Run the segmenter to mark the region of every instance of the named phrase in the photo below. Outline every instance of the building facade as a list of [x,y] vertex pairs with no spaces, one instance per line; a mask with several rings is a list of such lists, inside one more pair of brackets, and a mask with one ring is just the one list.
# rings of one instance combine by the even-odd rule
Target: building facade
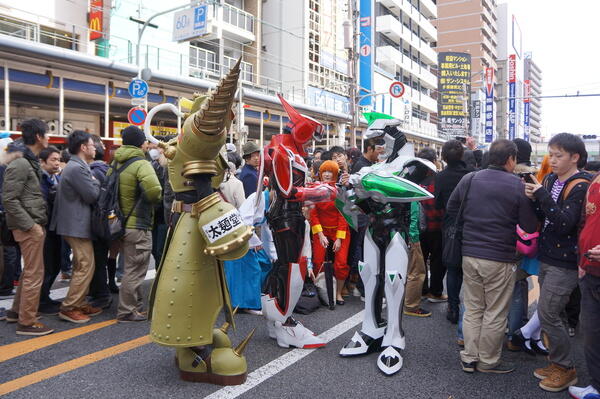
[[[426,146],[439,147],[443,141],[439,136],[435,115],[437,111],[437,102],[435,96],[438,84],[438,79],[435,73],[437,68],[437,54],[433,48],[438,38],[438,32],[433,23],[438,14],[436,3],[430,0],[377,0],[373,2],[366,0],[361,0],[360,4],[361,16],[360,21],[362,38],[365,32],[371,32],[374,56],[369,57],[365,50],[369,45],[369,36],[361,42],[359,65],[361,69],[359,96],[367,94],[376,94],[360,103],[364,107],[371,107],[376,111],[392,115],[404,122],[403,127],[416,149]],[[405,93],[397,99],[390,94],[390,85],[394,82],[402,82]],[[363,75],[363,69],[370,69],[369,73]],[[374,29],[363,29],[372,24]],[[365,16],[365,10],[371,14]]]
[[531,95],[529,109],[529,120],[528,124],[529,128],[529,137],[531,142],[542,142],[541,130],[542,99],[538,97],[542,95],[542,71],[534,61],[532,57],[532,53],[526,53],[524,64],[524,73],[525,81],[529,88],[529,92]]

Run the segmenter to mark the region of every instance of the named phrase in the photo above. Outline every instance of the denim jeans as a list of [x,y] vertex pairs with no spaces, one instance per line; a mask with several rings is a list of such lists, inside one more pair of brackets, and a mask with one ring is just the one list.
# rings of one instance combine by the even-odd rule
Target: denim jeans
[[514,288],[508,316],[508,336],[512,337],[513,333],[524,325],[526,325],[528,305],[528,284],[527,279],[516,280]]
[[459,314],[457,330],[457,335],[458,339],[463,340],[464,340],[464,336],[462,328],[463,320],[464,309],[464,305],[461,303],[459,307]]
[[448,305],[449,308],[457,308],[460,303],[460,293],[462,285],[463,279],[463,273],[462,269],[459,265],[458,267],[448,267],[447,272],[447,283]]

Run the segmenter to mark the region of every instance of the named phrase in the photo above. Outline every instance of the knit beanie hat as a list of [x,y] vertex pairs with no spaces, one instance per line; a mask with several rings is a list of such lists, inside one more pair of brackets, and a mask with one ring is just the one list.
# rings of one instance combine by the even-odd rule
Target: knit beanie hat
[[322,176],[323,172],[331,172],[333,175],[333,181],[336,182],[338,178],[339,171],[339,167],[337,163],[337,162],[330,160],[326,160],[320,165],[319,170],[319,176],[322,180]]
[[530,165],[530,161],[532,150],[530,143],[525,140],[520,138],[517,138],[513,140],[517,147],[517,164],[525,164]]
[[147,139],[146,138],[144,132],[135,126],[131,125],[121,131],[122,143],[124,145],[129,145],[137,147],[141,147]]

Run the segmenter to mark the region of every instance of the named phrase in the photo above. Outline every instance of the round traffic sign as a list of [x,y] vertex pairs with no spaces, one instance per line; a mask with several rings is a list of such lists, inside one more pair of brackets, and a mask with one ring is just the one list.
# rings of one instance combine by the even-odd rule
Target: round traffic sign
[[399,98],[402,97],[405,92],[405,87],[403,83],[398,81],[393,81],[395,82],[392,82],[389,88],[389,92],[391,96],[395,98]]
[[142,108],[135,107],[130,109],[127,116],[130,123],[137,126],[142,125],[144,124],[147,114],[147,112]]
[[148,86],[147,82],[141,79],[133,79],[130,83],[128,87],[128,91],[131,97],[136,98],[141,98],[146,96],[148,92]]

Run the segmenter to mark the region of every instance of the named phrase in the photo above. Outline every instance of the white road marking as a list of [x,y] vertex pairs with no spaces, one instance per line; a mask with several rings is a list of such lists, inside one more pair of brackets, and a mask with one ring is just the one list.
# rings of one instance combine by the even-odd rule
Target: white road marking
[[[61,288],[55,289],[50,291],[50,297],[55,300],[59,300],[65,298],[67,294],[69,286]],[[0,306],[8,309],[12,308],[13,298],[8,299],[0,300]],[[153,270],[148,270],[146,275],[145,280],[149,280],[154,279],[156,273],[155,269],[151,269]]]
[[[239,396],[292,365],[313,352],[319,349],[294,349],[259,368],[249,374],[246,382],[242,385],[225,387],[205,397],[205,399],[231,399]],[[319,336],[327,342],[329,342],[353,328],[362,322],[364,311],[361,311],[333,327]]]

